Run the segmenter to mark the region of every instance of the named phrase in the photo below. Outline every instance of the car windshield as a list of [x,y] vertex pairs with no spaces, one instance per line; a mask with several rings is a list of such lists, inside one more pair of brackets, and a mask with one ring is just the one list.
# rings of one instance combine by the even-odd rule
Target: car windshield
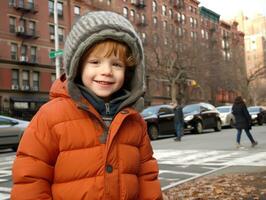
[[198,104],[194,104],[192,105],[188,105],[183,108],[183,112],[184,114],[196,112],[200,112],[200,106]]
[[250,112],[259,112],[259,107],[249,107],[248,110]]
[[221,113],[227,113],[231,112],[231,108],[229,107],[217,107],[217,110]]
[[157,113],[158,109],[157,107],[151,107],[144,109],[141,113],[141,115],[145,117],[148,116],[152,115],[156,113]]

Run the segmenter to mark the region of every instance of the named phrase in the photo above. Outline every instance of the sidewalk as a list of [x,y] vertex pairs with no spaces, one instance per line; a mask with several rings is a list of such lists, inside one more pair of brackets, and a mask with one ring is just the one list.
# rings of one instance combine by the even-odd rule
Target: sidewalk
[[235,166],[213,174],[193,180],[164,191],[164,200],[221,200],[219,199],[228,200],[266,200],[266,167],[245,167]]

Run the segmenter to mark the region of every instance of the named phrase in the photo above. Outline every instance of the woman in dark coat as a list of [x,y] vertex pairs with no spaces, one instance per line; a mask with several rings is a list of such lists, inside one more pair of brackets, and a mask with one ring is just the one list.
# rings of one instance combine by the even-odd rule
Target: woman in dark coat
[[237,96],[235,100],[232,108],[232,112],[235,118],[235,126],[237,130],[237,145],[238,149],[240,146],[240,142],[242,130],[244,129],[248,137],[252,144],[251,146],[253,147],[257,145],[258,144],[253,138],[250,132],[251,126],[251,117],[248,111],[244,101],[241,96]]

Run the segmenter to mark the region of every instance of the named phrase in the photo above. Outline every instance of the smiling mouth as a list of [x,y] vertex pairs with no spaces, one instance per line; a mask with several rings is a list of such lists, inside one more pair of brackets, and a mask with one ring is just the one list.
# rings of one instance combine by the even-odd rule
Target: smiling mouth
[[100,81],[95,80],[96,83],[103,85],[110,85],[114,83],[114,82]]

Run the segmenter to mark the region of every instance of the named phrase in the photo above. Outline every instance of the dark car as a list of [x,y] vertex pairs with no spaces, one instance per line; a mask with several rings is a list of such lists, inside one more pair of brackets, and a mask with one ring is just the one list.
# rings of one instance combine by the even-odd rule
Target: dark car
[[249,113],[251,116],[252,120],[252,124],[264,125],[262,124],[265,123],[266,123],[266,109],[264,107],[260,106],[251,106],[249,107],[248,108]]
[[186,105],[183,109],[185,125],[185,129],[189,129],[191,132],[196,133],[202,133],[203,130],[212,128],[216,131],[221,131],[222,124],[221,120],[219,116],[219,113],[216,108],[212,105],[208,103],[198,103],[194,104]]
[[0,148],[11,148],[15,151],[16,151],[20,140],[25,129],[28,126],[29,122],[27,121],[17,119],[0,115]]
[[175,130],[174,115],[173,108],[169,105],[155,105],[157,106],[152,106],[148,107],[141,112],[141,114],[144,119],[147,123],[148,131],[148,133],[151,139],[154,140],[161,136],[166,136],[175,135]]

